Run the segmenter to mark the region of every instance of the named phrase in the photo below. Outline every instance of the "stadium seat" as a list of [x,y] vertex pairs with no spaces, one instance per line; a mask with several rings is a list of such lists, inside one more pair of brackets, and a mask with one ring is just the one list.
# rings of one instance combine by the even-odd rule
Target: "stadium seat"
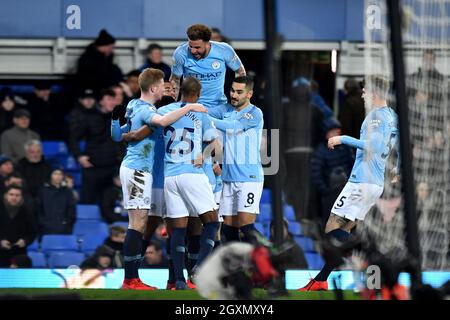
[[107,224],[106,223],[93,220],[80,220],[75,223],[73,231],[73,234],[80,237],[83,237],[88,234],[96,234],[100,236],[104,236],[105,238],[109,236],[109,229]]
[[43,152],[46,157],[52,157],[58,155],[67,155],[68,153],[68,149],[64,141],[42,141]]
[[289,205],[284,205],[283,209],[284,215],[285,218],[289,221],[295,221],[297,220],[295,214],[295,212],[293,206]]
[[48,261],[49,261],[49,267],[54,268],[66,268],[72,265],[76,265],[77,266],[81,265],[81,264],[85,258],[85,254],[78,252],[73,252],[67,251],[69,252],[55,252],[51,254]]
[[122,221],[119,221],[115,222],[111,225],[114,226],[121,226],[125,228],[125,229],[129,229],[128,228],[129,223],[127,222]]
[[265,235],[266,233],[266,229],[262,223],[255,222],[257,223],[254,223],[255,228],[262,234]]
[[94,234],[88,234],[81,238],[81,251],[86,254],[89,254],[95,251],[98,246],[102,245],[105,239],[107,238],[102,235]]
[[84,152],[86,147],[86,141],[83,140],[79,142],[79,148],[81,152]]
[[306,237],[300,236],[294,236],[294,238],[296,242],[303,250],[303,251],[308,252],[314,251],[314,244],[312,240],[312,239]]
[[36,240],[28,246],[27,249],[28,252],[39,252],[40,250],[40,243]]
[[102,220],[100,209],[98,205],[78,204],[76,208],[77,221],[84,220]]
[[70,174],[72,175],[74,182],[74,186],[76,187],[80,187],[82,182],[82,177],[81,172],[71,172]]
[[262,204],[270,204],[271,202],[271,190],[267,188],[264,188],[262,194],[260,202]]
[[43,235],[41,245],[42,250],[45,254],[49,254],[56,251],[78,251],[78,246],[79,248],[77,237],[73,235]]
[[300,223],[298,222],[293,221],[289,221],[288,225],[288,229],[291,234],[295,236],[299,236],[303,235],[302,229]]
[[80,167],[78,163],[74,157],[70,155],[59,155],[54,158],[54,161],[57,163],[58,167],[62,167],[65,171],[77,171],[81,168]]
[[270,204],[261,204],[260,207],[260,211],[259,216],[260,214],[259,220],[262,222],[267,221],[271,221],[272,217],[272,209]]
[[321,258],[320,254],[316,253],[308,252],[306,254],[305,252],[305,257],[308,263],[309,269],[312,269],[319,270],[323,267],[324,263],[323,259]]
[[40,252],[28,252],[27,254],[30,258],[32,261],[32,267],[35,268],[46,268],[47,266],[47,261],[44,254]]

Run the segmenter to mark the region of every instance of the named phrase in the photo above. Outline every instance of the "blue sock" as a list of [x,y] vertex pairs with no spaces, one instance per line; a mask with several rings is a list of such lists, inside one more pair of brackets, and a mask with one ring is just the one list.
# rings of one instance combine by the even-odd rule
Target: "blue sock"
[[171,238],[171,255],[173,263],[174,269],[175,281],[185,281],[184,275],[183,273],[185,265],[185,244],[186,228],[173,228],[173,232]]
[[224,243],[234,241],[239,241],[239,228],[231,226],[224,224],[222,224],[222,228],[223,240]]
[[216,234],[220,226],[220,222],[212,222],[208,223],[204,223],[202,233],[200,237],[200,248],[199,255],[196,267],[200,265],[205,258],[211,253],[214,247]]
[[248,224],[241,227],[240,229],[244,235],[242,239],[241,240],[248,243],[253,243],[254,239],[255,241],[255,237],[254,233],[256,232],[259,233],[255,227],[253,223],[252,224]]
[[[337,266],[326,263],[325,264],[319,273],[315,278],[315,280],[320,281],[326,281],[331,273]],[[330,231],[327,235],[328,237],[332,237],[342,242],[344,242],[350,238],[351,234],[341,229],[337,229]]]
[[200,235],[195,235],[197,236],[193,236],[187,237],[187,248],[188,252],[187,259],[187,265],[186,265],[188,272],[190,275],[193,268],[197,263],[199,255],[200,245]]
[[171,237],[168,237],[166,243],[167,250],[168,266],[168,283],[175,283],[175,279],[173,261],[171,255]]
[[143,234],[137,231],[132,229],[128,229],[126,235],[123,247],[124,261],[125,275],[125,279],[133,279],[139,277],[138,273],[138,269],[141,262],[142,242],[142,238]]

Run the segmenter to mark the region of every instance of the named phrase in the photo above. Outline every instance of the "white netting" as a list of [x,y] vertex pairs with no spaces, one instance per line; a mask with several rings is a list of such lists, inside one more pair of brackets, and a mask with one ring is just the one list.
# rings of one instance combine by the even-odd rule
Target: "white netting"
[[[402,0],[404,53],[409,113],[409,126],[413,148],[413,169],[417,192],[416,201],[423,269],[449,269],[449,239],[450,221],[449,217],[450,165],[450,113],[448,76],[450,75],[450,0]],[[386,170],[385,191],[377,206],[367,216],[363,228],[375,236],[377,244],[382,252],[398,256],[406,252],[403,209],[399,189],[391,184],[388,174],[395,164],[391,159]],[[365,76],[373,74],[382,75],[392,80],[392,66],[390,54],[390,34],[385,1],[366,0],[365,51]],[[395,109],[396,102],[393,98],[388,103]]]

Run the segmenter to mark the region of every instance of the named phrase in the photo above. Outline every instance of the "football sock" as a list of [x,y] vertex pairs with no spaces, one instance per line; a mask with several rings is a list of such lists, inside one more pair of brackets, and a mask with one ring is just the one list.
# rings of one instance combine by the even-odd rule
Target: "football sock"
[[212,251],[214,247],[216,234],[220,226],[220,222],[210,222],[204,224],[203,227],[202,233],[200,237],[200,247],[197,265],[200,265],[203,261]]
[[168,237],[166,243],[167,250],[168,266],[168,273],[169,271],[168,279],[168,283],[175,283],[175,279],[173,261],[171,255],[171,237]]
[[224,224],[222,224],[223,241],[224,243],[234,241],[239,241],[239,228],[231,226]]
[[171,238],[171,255],[173,263],[174,269],[175,281],[185,281],[184,275],[183,273],[185,265],[185,244],[186,228],[173,228],[173,232]]
[[241,240],[248,243],[253,243],[254,239],[255,241],[255,237],[254,233],[257,232],[259,233],[255,227],[253,223],[252,224],[248,224],[241,227],[240,230],[242,231],[243,235],[242,239]]
[[128,229],[126,235],[123,247],[124,261],[125,275],[125,279],[133,279],[139,277],[138,273],[138,269],[141,262],[142,242],[142,238],[143,234],[137,231],[132,229]]
[[199,257],[200,243],[200,235],[197,235],[193,236],[187,237],[187,248],[188,252],[187,257],[187,263],[186,268],[187,266],[188,274],[190,275],[193,268],[197,263],[198,257]]

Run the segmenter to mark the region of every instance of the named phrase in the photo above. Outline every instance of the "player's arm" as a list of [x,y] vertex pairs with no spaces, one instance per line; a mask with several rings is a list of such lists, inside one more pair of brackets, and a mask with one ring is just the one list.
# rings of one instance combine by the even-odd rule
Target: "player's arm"
[[249,117],[243,118],[236,120],[224,120],[220,119],[212,118],[213,122],[217,129],[224,131],[228,131],[232,130],[235,133],[247,130],[251,128],[257,127],[262,121],[262,114],[257,112],[251,113]]
[[234,71],[235,71],[235,76],[237,77],[246,75],[246,70],[239,57],[231,46],[225,43],[221,43],[222,46],[224,58],[226,65]]
[[346,135],[333,137],[328,140],[328,146],[330,149],[334,149],[334,146],[342,144],[348,145],[348,146],[360,149],[364,151],[378,152],[382,153],[383,152],[385,137],[384,138],[383,127],[380,125],[376,126],[372,126],[370,130],[369,138],[364,140],[354,138]]
[[175,122],[185,115],[189,112],[199,112],[206,113],[207,109],[201,104],[194,103],[196,104],[190,104],[186,105],[181,108],[175,110],[163,116],[156,113],[154,113],[150,119],[150,125],[157,126],[165,127]]
[[118,142],[122,141],[122,134],[127,132],[131,129],[130,128],[128,123],[122,126],[120,126],[120,122],[118,119],[116,120],[113,119],[111,122],[111,136],[113,141]]
[[244,76],[246,75],[246,71],[243,64],[241,64],[241,65],[237,71],[235,71],[235,77]]
[[135,130],[125,133],[122,134],[122,139],[128,142],[131,141],[141,141],[152,134],[153,130],[147,125],[143,125],[142,127],[137,130]]

